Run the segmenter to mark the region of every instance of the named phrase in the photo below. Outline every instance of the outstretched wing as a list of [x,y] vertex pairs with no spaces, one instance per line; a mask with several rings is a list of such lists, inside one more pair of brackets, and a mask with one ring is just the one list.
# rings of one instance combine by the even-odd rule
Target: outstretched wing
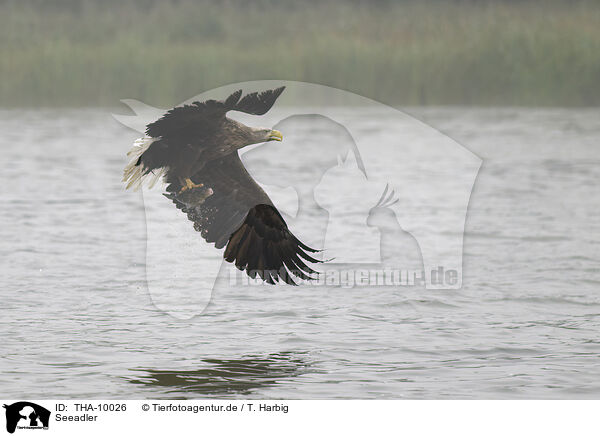
[[212,162],[191,178],[196,183],[201,183],[205,186],[178,194],[181,187],[178,180],[168,180],[167,195],[194,223],[194,227],[208,243],[214,243],[216,248],[226,247],[223,257],[254,279],[258,274],[265,282],[272,284],[280,280],[295,285],[294,277],[306,280],[314,279],[315,271],[306,264],[321,262],[308,254],[319,251],[305,245],[290,232],[283,218],[264,191],[252,178],[243,165],[236,151],[221,159]]
[[262,115],[269,111],[277,99],[285,89],[285,86],[284,86],[271,90],[267,90],[260,93],[255,92],[245,95],[231,110],[239,111],[255,115]]
[[238,90],[232,94],[224,101],[209,100],[202,102],[196,101],[189,105],[178,106],[168,111],[163,117],[147,126],[146,134],[151,137],[161,137],[166,138],[179,136],[183,134],[189,134],[190,129],[195,132],[206,131],[218,127],[220,120],[225,116],[226,112],[233,109],[238,102],[242,94],[242,90]]
[[266,113],[273,105],[286,87],[280,87],[259,93],[255,92],[248,94],[242,98],[242,90],[236,91],[223,101],[209,100],[176,107],[170,110],[158,120],[147,125],[146,132],[148,137],[137,142],[129,153],[130,161],[124,170],[123,181],[128,182],[128,187],[132,186],[136,189],[140,187],[146,174],[154,173],[154,182],[164,175],[165,167],[171,167],[185,169],[197,159],[198,148],[207,143],[222,129],[226,112],[233,110],[258,115]]
[[264,115],[272,106],[286,87],[282,86],[276,89],[250,93],[241,98],[242,90],[235,91],[224,101],[209,100],[176,107],[168,111],[163,117],[147,126],[146,132],[149,137],[176,137],[185,132],[189,133],[190,129],[195,132],[210,133],[211,129],[218,127],[220,121],[228,111],[234,110],[256,115]]

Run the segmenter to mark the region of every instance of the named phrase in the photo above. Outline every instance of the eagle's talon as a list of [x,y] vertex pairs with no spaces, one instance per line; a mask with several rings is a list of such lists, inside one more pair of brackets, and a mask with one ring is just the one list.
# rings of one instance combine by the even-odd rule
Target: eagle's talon
[[179,194],[180,194],[188,190],[194,189],[196,188],[200,188],[204,186],[202,183],[198,184],[193,183],[191,179],[189,178],[187,178],[183,181],[185,182],[185,186],[183,186],[179,192]]

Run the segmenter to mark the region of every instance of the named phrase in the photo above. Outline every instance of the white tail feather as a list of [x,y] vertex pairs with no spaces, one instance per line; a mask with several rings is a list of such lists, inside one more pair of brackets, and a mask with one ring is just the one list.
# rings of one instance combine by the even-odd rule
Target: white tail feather
[[158,138],[145,137],[136,139],[132,148],[127,154],[130,160],[124,169],[122,182],[128,182],[126,189],[132,188],[136,191],[140,188],[145,181],[148,180],[148,188],[152,188],[156,183],[165,173],[166,169],[164,168],[157,169],[148,174],[143,174],[143,165],[136,165],[136,164],[140,157]]

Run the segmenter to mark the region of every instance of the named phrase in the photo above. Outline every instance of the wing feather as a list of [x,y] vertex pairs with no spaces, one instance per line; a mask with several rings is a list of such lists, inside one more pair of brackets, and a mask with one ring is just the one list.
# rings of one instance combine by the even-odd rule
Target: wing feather
[[271,90],[267,90],[260,93],[253,92],[246,95],[231,109],[233,110],[255,115],[262,115],[269,111],[277,99],[285,89],[285,86],[284,86]]
[[217,126],[228,111],[233,110],[256,115],[263,115],[272,107],[285,88],[284,86],[275,89],[250,93],[241,98],[243,90],[237,90],[223,101],[207,100],[203,102],[197,101],[187,105],[178,106],[170,110],[158,120],[147,125],[146,133],[149,137],[158,138],[177,137],[190,130],[197,131],[206,131]]

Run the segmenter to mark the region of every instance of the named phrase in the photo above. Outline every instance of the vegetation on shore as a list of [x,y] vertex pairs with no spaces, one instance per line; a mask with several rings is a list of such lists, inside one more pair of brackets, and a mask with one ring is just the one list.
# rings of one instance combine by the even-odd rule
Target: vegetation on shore
[[333,0],[318,2],[267,1],[241,2],[123,0],[93,1],[7,0],[0,3],[0,107],[116,105],[121,98],[135,98],[152,105],[171,106],[205,90],[234,82],[265,79],[299,80],[341,88],[393,105],[433,105],[456,104],[476,105],[589,106],[600,104],[600,1],[464,1],[418,0],[369,2]]

